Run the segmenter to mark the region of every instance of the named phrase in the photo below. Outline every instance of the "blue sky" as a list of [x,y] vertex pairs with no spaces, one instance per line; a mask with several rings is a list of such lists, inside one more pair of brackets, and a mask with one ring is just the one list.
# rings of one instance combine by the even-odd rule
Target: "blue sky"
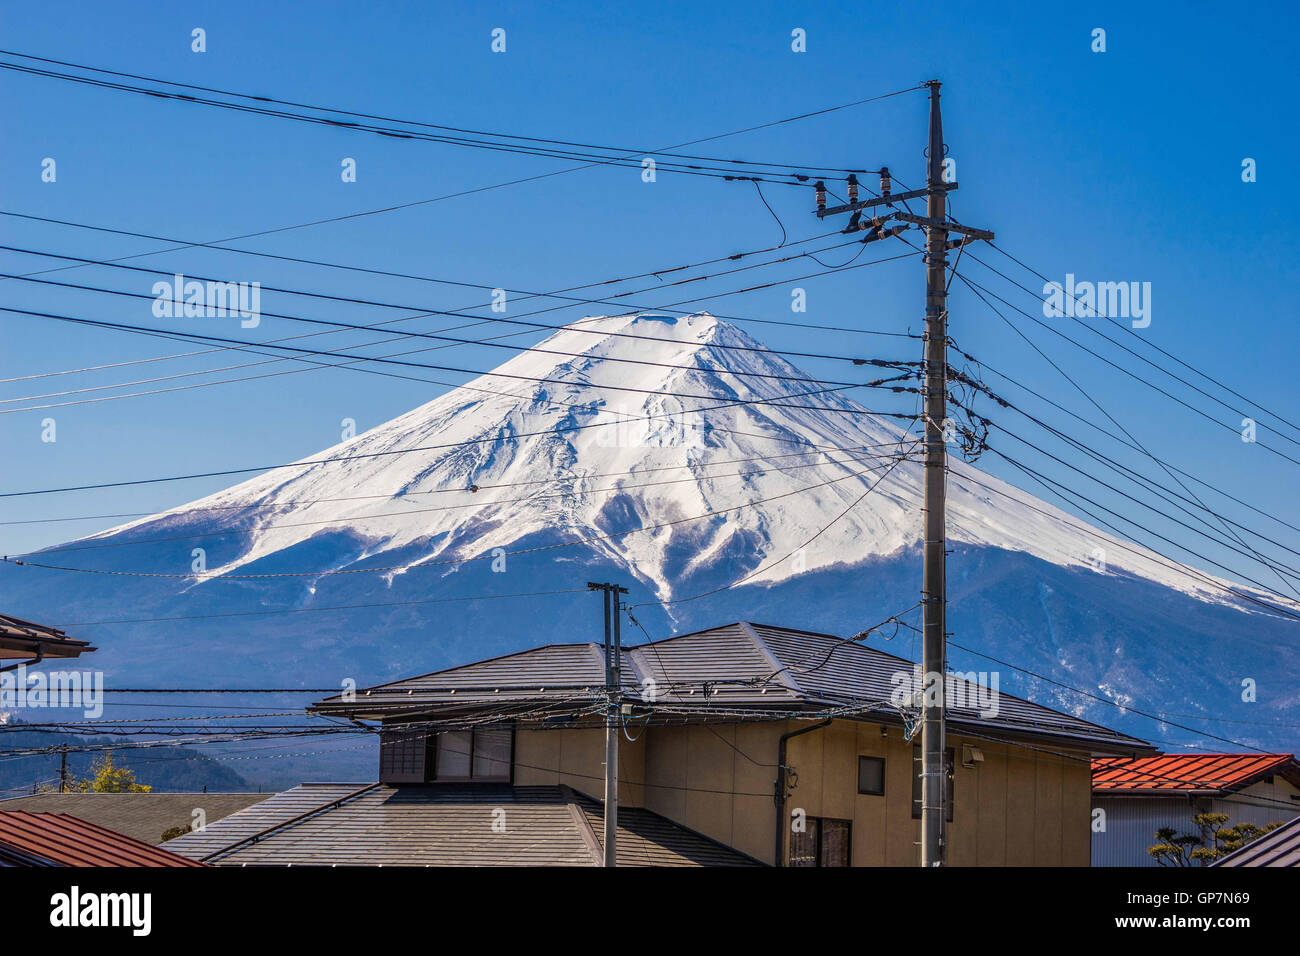
[[[1144,10],[1137,5],[951,4],[929,19],[922,4],[315,4],[311,10],[231,1],[218,4],[48,4],[3,12],[4,48],[215,87],[456,126],[636,147],[670,145],[907,87],[932,77],[944,81],[945,138],[958,165],[957,217],[996,230],[1000,245],[1053,278],[1151,282],[1153,323],[1141,335],[1287,417],[1300,417],[1291,238],[1299,217],[1286,159],[1297,150],[1294,116],[1282,97],[1293,84],[1294,7],[1264,3],[1232,17],[1210,3]],[[6,135],[0,145],[1,209],[203,241],[399,204],[562,168],[565,162],[380,137],[133,96],[3,72]],[[749,184],[663,174],[647,185],[633,169],[596,169],[389,213],[241,241],[259,250],[518,288],[556,288],[774,245],[781,233]],[[437,395],[444,387],[329,370],[88,405],[0,414],[4,491],[292,461],[337,441],[345,417],[365,430]],[[1020,319],[1017,323],[1152,452],[1295,525],[1295,466],[1214,426]],[[923,179],[925,96],[914,93],[698,147],[709,154],[833,166],[889,166],[909,185]],[[722,313],[879,329],[919,329],[924,298],[920,265],[907,260],[807,281],[808,313],[792,317],[787,285],[705,304]],[[458,310],[484,301],[476,292],[193,250],[136,261],[196,273]],[[1,313],[0,379],[185,351],[173,344]],[[951,332],[962,347],[1091,418],[1096,411],[958,283],[951,304]],[[232,483],[212,480],[0,501],[0,521],[162,510]],[[97,258],[148,252],[159,243],[0,218],[4,244]],[[6,306],[157,325],[146,303],[6,282],[0,288]],[[769,346],[913,359],[914,343],[749,325]],[[193,361],[2,384],[0,398],[11,399],[194,369]],[[0,525],[0,551],[17,554],[117,522]],[[771,186],[766,195],[794,238],[821,232],[804,191]],[[367,323],[393,313],[267,297],[262,308]],[[146,293],[153,277],[85,268],[54,277]],[[438,353],[437,361],[486,370],[501,353],[464,347]],[[968,261],[969,274],[1035,313],[1036,303]],[[1122,500],[1048,464],[1043,469],[1123,511]],[[31,272],[43,261],[2,252],[3,272]],[[764,274],[765,281],[812,271],[807,260]],[[809,372],[842,378],[843,365],[805,362]],[[299,332],[265,319],[255,338]],[[207,53],[190,51],[192,28],[207,30]],[[342,158],[357,160],[357,183],[340,181]],[[1257,160],[1258,182],[1241,182],[1242,158]],[[807,53],[790,51],[792,29],[807,30]],[[1031,489],[992,456],[981,465]],[[490,32],[506,29],[507,52],[491,53]],[[43,158],[57,160],[57,182],[41,182]],[[1106,29],[1107,52],[1091,52],[1093,28]],[[43,418],[56,419],[57,442],[41,442]],[[1260,440],[1299,454],[1299,448],[1262,429]],[[708,286],[719,292],[749,283],[749,274]],[[577,308],[542,318],[560,322],[592,311]],[[1089,432],[1057,414],[1053,420],[1083,438]],[[201,331],[237,337],[248,333],[233,326]],[[1005,270],[996,252],[971,250]]]

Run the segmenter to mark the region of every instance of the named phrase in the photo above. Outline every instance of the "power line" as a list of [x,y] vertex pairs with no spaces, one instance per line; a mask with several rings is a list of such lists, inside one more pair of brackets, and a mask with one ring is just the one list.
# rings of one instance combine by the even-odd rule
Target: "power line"
[[[1188,363],[1156,343],[1138,334],[1133,329],[1093,308],[1094,315],[1106,320],[1184,368],[1198,375],[1227,392],[1295,429],[1300,430],[1300,426],[1244,395],[1200,369]],[[1004,250],[995,243],[989,243],[995,250],[1018,265],[1047,282],[1052,281],[1038,271]],[[976,261],[1037,299],[1041,300],[1037,293],[979,259],[973,256]],[[1171,375],[1167,369],[1143,359],[1148,364]],[[1081,300],[1076,296],[1070,295],[1077,303]],[[1190,383],[1183,382],[1194,388]]]
[[[757,166],[832,173],[873,172],[877,170],[839,169],[798,164],[761,162],[613,146],[606,146],[556,139],[470,129],[302,103],[268,96],[245,94],[230,90],[184,83],[143,75],[105,69],[12,51],[0,50],[0,54],[101,74],[252,101],[257,104],[271,104],[441,131],[445,133],[499,140],[504,139],[546,146],[620,153],[625,156],[651,155],[736,166]],[[914,91],[918,86],[804,114],[799,116],[708,139],[715,139],[823,114]],[[75,75],[41,71],[41,75],[78,82],[95,82]],[[447,136],[446,140],[457,145],[480,145],[457,137]],[[233,106],[233,104],[211,103],[189,97],[174,97],[189,102],[199,102],[205,105]],[[366,130],[363,125],[335,123],[331,124]],[[31,69],[10,63],[6,66],[27,72]],[[166,96],[158,91],[138,90],[154,96]]]
[[286,614],[313,613],[344,610],[367,609],[495,600],[544,597],[580,593],[585,593],[585,589],[564,589],[558,590],[505,594],[480,594],[447,598],[425,599],[391,602],[376,602],[303,608],[283,608],[252,611],[214,613],[194,615],[177,615],[161,617],[72,622],[59,627],[63,628],[129,624],[224,619],[224,618]]
[[966,652],[1027,675],[1041,681],[1063,688],[1081,696],[1113,706],[1126,713],[1130,713],[1165,724],[1187,732],[1258,752],[1267,752],[1257,747],[1174,722],[1168,719],[1168,715],[1144,711],[1103,696],[1089,692],[965,646],[954,641],[949,641],[953,646]]
[[[972,362],[1092,429],[1126,447],[1141,452],[1142,448],[1122,436],[1113,433],[1020,381],[1014,377],[959,349],[962,355]],[[1165,466],[1191,481],[1265,518],[1271,519],[1291,530],[1300,532],[1300,526],[1293,525],[1276,515],[1265,511],[1205,480],[1162,459]],[[1067,441],[1078,442],[1082,448],[1086,446],[1000,396],[996,395],[980,383],[969,381],[971,386],[991,398],[998,404],[1015,411]],[[1243,525],[1237,524],[1240,528],[1267,540],[1271,539]],[[1179,497],[1176,492],[1166,488],[1169,493]],[[1194,503],[1193,499],[1182,499]]]
[[[458,368],[377,356],[358,356],[343,352],[278,345],[264,345],[252,341],[180,331],[166,334],[202,341],[214,341],[258,348],[272,348],[310,356],[340,358],[471,375],[477,377],[504,378],[541,384],[576,385],[573,380],[525,375],[517,373]],[[165,331],[159,329],[0,306],[0,311],[130,333],[156,334]],[[715,397],[709,394],[672,392],[626,385],[583,383],[586,388],[679,398],[709,400]],[[830,411],[843,413],[847,409],[824,406],[812,406],[794,403],[783,404],[779,399],[793,396],[778,396],[770,399],[754,399],[751,403],[814,411]],[[885,388],[892,391],[908,391],[900,387],[889,387],[879,380],[875,382],[841,384],[818,392],[859,388]],[[0,411],[0,414],[11,414],[49,406],[30,406]],[[83,404],[93,400],[82,400],[61,405]],[[873,414],[888,416],[894,414],[880,411]],[[815,384],[814,379],[794,379]],[[686,370],[687,366],[672,366]],[[909,373],[897,378],[911,377]]]
[[[296,467],[306,468],[314,465],[424,451],[464,447],[497,440],[494,438],[482,438],[459,442],[415,446],[404,449],[381,451],[288,463],[155,478],[102,483],[90,485],[19,492],[0,493],[0,498],[148,484],[259,472]],[[515,439],[575,431],[619,423],[621,419],[613,422],[598,422],[585,425],[573,425],[514,435]],[[699,409],[684,410],[690,412],[704,412],[739,405],[751,404],[753,400],[739,400]],[[709,425],[710,430],[746,434],[714,425]],[[796,441],[775,436],[766,436],[755,433],[753,437],[763,437],[781,441]],[[655,420],[655,415],[641,418],[631,418],[626,421]],[[806,441],[795,442],[816,449],[820,447]]]
[[[1032,468],[989,445],[989,450],[1042,484],[1061,489],[1122,521],[1158,538],[1166,543],[1178,548],[1209,564],[1252,584],[1269,594],[1274,593],[1260,582],[1168,537],[1157,532],[1134,519],[1125,516],[1052,478]],[[1105,487],[1125,497],[1131,497],[1103,482],[1099,482]],[[1089,515],[1097,520],[1095,515]]]
[[[1112,415],[1085,389],[1080,385],[1053,361],[1031,340],[996,308],[991,305],[980,291],[982,288],[954,270],[953,274],[958,276],[988,306],[1014,331],[1057,371],[1073,387],[1082,395],[1116,427],[1128,437],[1132,443],[1138,447],[1144,455],[1152,460],[1208,513],[1218,517],[1216,513],[1210,510],[1175,473],[1172,469],[1167,467],[1141,443],[1136,438],[1129,430]],[[1227,524],[1220,519],[1220,522],[1228,533],[1244,546],[1254,552],[1257,558],[1267,565],[1263,558],[1239,536],[1235,534]],[[1144,382],[1165,394],[1161,389],[1109,360],[1102,360],[1140,381]],[[1069,341],[1074,341],[1049,325],[1021,310],[1017,309],[1032,319],[1036,323],[1057,333]],[[1300,597],[1300,590],[1296,589],[1294,585],[1283,577],[1280,572],[1276,572],[1284,587],[1288,587]],[[1100,358],[1097,354],[1079,343],[1074,342],[1075,345]],[[1006,304],[1011,305],[1003,299],[990,291],[983,290]],[[1180,404],[1199,412],[1187,403],[1178,400]],[[1200,412],[1203,416],[1215,420],[1203,412]]]
[[[672,465],[618,472],[575,474],[562,478],[554,476],[548,478],[474,485],[466,488],[444,488],[404,491],[405,496],[431,495],[480,491],[559,483],[563,480],[574,482],[595,478],[605,478],[691,469],[697,467],[779,460],[814,455],[828,455],[826,451],[810,450],[773,455],[765,455],[695,464]],[[215,511],[242,510],[246,505],[208,505],[170,509],[159,512],[116,513],[0,521],[0,526],[145,517],[165,517],[183,513],[188,514]],[[393,496],[386,494],[362,495],[288,499],[277,504],[297,507],[329,502],[371,500],[376,499],[391,501]],[[844,454],[858,453],[868,455],[867,449],[898,446],[905,443],[900,441],[848,446],[838,449]],[[762,470],[750,473],[759,476]]]
[[[184,341],[205,341],[220,342],[236,348],[245,348],[253,350],[269,348],[301,354],[317,355],[348,358],[360,363],[364,361],[411,366],[479,375],[495,375],[503,377],[519,377],[508,373],[486,372],[402,361],[394,359],[370,356],[358,356],[347,353],[294,347],[278,344],[274,341],[261,343],[238,339],[206,335],[178,330],[170,330],[85,319],[51,313],[18,309],[10,307],[0,307],[0,311],[60,321],[70,322],[113,330],[158,337],[173,338]],[[790,282],[819,277],[833,272],[861,268],[908,257],[908,253],[900,256],[888,257],[838,269],[775,281],[721,293],[679,301],[672,305],[742,294]],[[856,364],[866,364],[892,366],[912,363],[888,362],[877,360],[854,360]],[[133,293],[117,292],[113,290],[95,290],[117,295],[138,296]],[[31,410],[31,407],[1,411],[0,414]],[[629,390],[621,386],[594,386],[595,387]],[[90,402],[112,400],[112,397],[83,401]],[[330,325],[337,325],[323,320],[302,320],[312,322],[323,322]],[[418,337],[419,333],[402,333]],[[10,274],[10,278],[26,278]],[[81,287],[91,291],[95,287]],[[358,326],[362,331],[370,327]],[[78,404],[76,401],[62,404]],[[44,281],[27,279],[25,281]],[[479,318],[474,316],[466,316],[470,318]],[[347,366],[353,363],[342,363]],[[0,272],[0,276],[8,275]],[[470,344],[478,344],[477,340]]]
[[[1178,502],[1183,501],[1203,510],[1207,507],[1197,500],[1185,497],[1154,480],[1089,447],[1084,443],[997,396],[983,387],[976,385],[978,389],[991,397],[1001,405],[1015,411],[1077,450],[1167,502],[1185,514],[1212,528],[1209,522]],[[953,400],[974,417],[989,425],[993,425],[1007,435],[1088,477],[1093,476],[1060,459],[1007,428],[973,412],[969,407]],[[1216,512],[1211,512],[1216,518],[1299,557],[1300,552],[1260,532]],[[1247,557],[1251,557],[1276,571],[1281,567],[1254,550],[1248,553],[1237,548],[1229,542],[1199,529],[1184,525],[1191,530]],[[1182,524],[1175,518],[1144,502],[1131,499],[1165,517]],[[1209,489],[1219,491],[1215,486],[1202,482]]]
[[[401,334],[403,338],[432,339],[458,345],[478,345],[518,352],[525,351],[571,358],[585,357],[585,353],[564,352],[540,347],[509,344],[491,340],[479,340],[448,336],[438,333],[412,331]],[[124,297],[157,301],[157,295],[37,278],[0,272],[0,278]],[[262,285],[261,290],[355,304],[409,310],[421,307],[365,299]],[[259,310],[261,318],[278,318],[350,331],[370,331],[374,326],[279,313]],[[737,272],[791,261],[807,254],[801,254],[681,281],[686,282],[704,281]],[[819,381],[806,377],[727,369],[719,369],[720,374],[788,380]],[[637,339],[676,344],[679,340],[576,328],[570,330],[609,337]],[[511,320],[482,317],[462,312],[438,310],[423,310],[424,315],[442,315],[491,322],[500,321],[516,324]],[[606,361],[679,369],[683,366],[640,359],[605,356]],[[94,260],[1,246],[0,250],[14,251],[90,263]],[[169,274],[169,271],[116,264],[112,267],[158,275]],[[187,277],[204,283],[221,281],[209,276],[194,275]],[[26,397],[2,400],[7,402],[26,401]],[[762,351],[756,347],[744,347],[744,351]],[[571,331],[562,326],[553,326],[555,330]],[[843,356],[844,361],[862,361]],[[835,248],[852,243],[844,243],[828,248]],[[442,370],[473,371],[455,368]],[[675,282],[663,287],[670,287],[681,283]],[[726,343],[718,343],[724,350]]]
[[[313,459],[281,464],[221,470],[199,473],[54,488],[0,493],[0,498],[139,485],[258,472],[294,467],[303,468],[337,461],[379,457],[446,448],[456,448],[496,441],[495,436],[464,441],[421,446],[323,459]],[[778,399],[800,397],[828,392],[843,391],[843,386],[777,396],[771,399],[746,399],[724,402],[715,406],[693,409],[683,409],[684,413],[700,413],[739,405],[778,404]],[[584,424],[576,424],[514,435],[515,439],[575,431],[612,424],[614,422],[592,422]],[[64,316],[53,316],[43,313],[30,313],[82,324],[98,325],[104,323]],[[807,411],[825,410],[844,413],[851,411],[861,414],[861,410],[842,408],[821,409],[800,405],[791,406]],[[908,418],[904,415],[885,412],[868,412],[885,417]],[[797,440],[768,435],[757,435],[765,438],[788,441]],[[737,431],[709,425],[709,429],[716,431]],[[575,408],[584,407],[576,404],[560,402]],[[200,338],[221,340],[207,335]],[[646,416],[644,420],[652,420],[656,416]],[[0,311],[23,311],[1,308]],[[655,395],[672,394],[655,391]],[[197,332],[184,334],[197,337]],[[804,439],[798,444],[811,444]],[[472,386],[464,386],[473,390]]]
[[[464,287],[494,292],[498,289],[525,298],[561,298],[574,304],[591,305],[617,305],[636,311],[686,312],[665,307],[652,308],[631,303],[617,303],[610,299],[573,297],[565,293],[610,285],[615,285],[641,278],[656,278],[778,250],[783,246],[770,246],[651,271],[636,273],[545,292],[498,287],[482,284],[357,266],[199,243],[191,243],[177,248],[200,246],[273,260],[293,262],[373,275]],[[490,301],[465,307],[457,312],[443,312],[421,309],[414,318],[432,314],[454,315],[479,321],[522,326],[531,330],[555,331],[573,329],[572,325],[521,321],[525,318],[558,310],[561,305],[527,312],[518,317],[463,315],[464,309],[478,309],[494,304]],[[765,324],[799,328],[914,339],[919,337],[909,333],[854,329],[846,327],[759,319],[747,316],[726,315],[718,313],[716,317],[736,322]],[[109,233],[176,242],[184,241],[132,231],[98,227],[70,221],[31,216],[0,210],[0,215],[4,215]],[[717,344],[718,348],[735,351],[753,351],[760,350],[793,357],[853,360],[852,357],[811,352],[786,351],[731,344]],[[124,259],[139,258],[135,256],[99,260],[65,256],[17,247],[6,247],[16,252],[75,260],[86,266],[99,265],[121,268],[132,268],[119,265]],[[27,278],[83,266],[79,265],[23,274],[14,278]],[[619,333],[617,337],[651,341],[674,341],[629,333]],[[826,233],[795,240],[791,246],[827,238],[838,233]],[[204,353],[197,352],[144,360],[155,361]],[[397,308],[409,308],[388,303],[372,303]],[[378,324],[385,325],[408,320],[402,319]],[[45,376],[21,376],[25,379]],[[653,286],[641,291],[661,288]]]
[[[664,306],[650,306],[614,301],[626,296],[734,273],[745,269],[728,270],[700,277],[658,284],[610,298],[588,298],[569,296],[565,293],[602,286],[618,284],[640,278],[659,277],[778,250],[784,246],[776,246],[750,250],[650,272],[643,272],[569,287],[549,292],[508,289],[480,284],[378,270],[340,264],[253,252],[249,250],[224,250],[279,260],[285,260],[390,277],[461,286],[520,295],[525,298],[561,298],[575,305],[614,305],[634,311],[656,311],[686,313],[671,306],[702,300],[690,299]],[[307,291],[264,287],[276,291],[392,308],[419,309],[419,315],[445,315],[485,322],[522,326],[532,330],[547,331],[572,330],[572,325],[521,321],[522,318],[557,311],[568,306],[553,306],[525,313],[518,319],[502,315],[482,316],[467,314],[463,311],[433,310],[420,307],[326,295]],[[718,314],[717,317],[736,322],[760,324],[809,330],[840,332],[912,339],[920,338],[914,334],[877,330],[865,330],[842,326]],[[176,270],[155,270],[121,265],[123,258],[99,260],[51,253],[19,247],[3,247],[8,251],[76,261],[82,266],[105,266],[142,272],[171,274]],[[851,356],[807,352],[763,350],[796,357],[853,360]],[[675,340],[622,332],[617,336],[647,341],[670,342]],[[53,269],[4,277],[18,280],[31,280],[40,275],[63,270]],[[748,267],[755,268],[767,264],[776,264],[807,256],[802,253]],[[756,346],[719,345],[720,348],[742,351],[755,351]],[[792,246],[825,238],[833,234],[823,234],[796,240]],[[494,303],[490,301],[465,307],[469,309],[484,308]],[[146,234],[100,229],[104,231],[134,235]],[[828,274],[846,267],[825,267]],[[80,225],[69,221],[44,220],[69,225]],[[907,257],[898,256],[876,261],[885,262]],[[852,240],[840,245],[847,245],[870,240]],[[785,280],[797,281],[824,273]],[[0,211],[0,215],[22,215]],[[82,226],[82,228],[99,229],[99,227]]]
[[[621,156],[587,150],[539,146],[427,133],[405,127],[347,122],[285,110],[279,110],[208,98],[173,93],[127,84],[105,81],[0,61],[0,69],[31,75],[63,80],[83,85],[203,106],[360,132],[372,133],[399,139],[415,140],[490,151],[572,161],[580,161],[617,168],[642,169],[637,153]],[[816,175],[780,171],[775,169],[749,173],[731,167],[710,165],[706,163],[687,163],[669,158],[658,160],[655,167],[668,172],[727,181],[758,181],[805,188],[812,188],[807,181]]]
[[[484,186],[468,188],[422,200],[412,201],[369,210],[259,231],[219,240],[223,242],[269,235],[401,210],[542,180],[604,165],[600,162],[592,162],[539,174],[517,178]],[[801,114],[676,144],[666,149],[677,149],[769,128],[848,108],[911,91],[902,90]],[[147,256],[155,253],[142,253],[132,258]]]
[[[271,364],[286,361],[298,361],[307,363],[311,368],[299,369],[265,375],[249,376],[212,382],[203,383],[199,385],[160,389],[115,396],[103,396],[85,401],[92,402],[112,401],[126,398],[142,396],[228,383],[288,374],[296,374],[302,371],[309,371],[317,367],[344,367],[373,374],[383,375],[387,377],[417,381],[433,381],[428,379],[387,373],[375,369],[361,368],[353,368],[358,362],[364,362],[364,358],[358,358],[336,364],[315,363],[292,356],[282,358],[273,358],[267,363],[247,363],[227,368],[203,370],[158,379],[154,381],[162,381],[171,378],[206,375],[232,368],[236,369],[259,364]],[[829,355],[822,353],[799,353],[786,351],[774,350],[772,354],[787,355],[797,355],[801,357],[840,358],[851,361],[855,364],[864,364],[885,367],[894,367],[913,363],[887,362],[874,359],[869,360]],[[241,351],[248,351],[264,355],[269,354],[256,348],[245,346],[225,346],[212,349],[196,351],[173,356],[166,356],[153,359],[146,359],[131,363],[118,363],[123,365],[144,362],[161,361],[173,358],[205,354],[213,352],[234,350]],[[528,323],[522,322],[517,319],[505,320],[494,321],[507,321],[511,324],[534,325],[541,328],[554,329],[564,329],[586,331],[580,324],[572,324],[568,326],[552,326],[542,323]],[[711,347],[729,350],[758,351],[766,351],[760,346],[745,346],[732,343],[712,343]],[[605,335],[655,341],[671,341],[648,336],[639,336],[623,332],[610,332]],[[271,340],[272,343],[331,334],[336,334],[331,331],[326,331]],[[421,313],[416,315],[387,322],[377,323],[377,325],[386,325],[417,318],[426,313]],[[406,336],[399,335],[388,339],[380,340],[370,344],[379,344],[383,342],[398,340]],[[385,357],[410,354],[420,351],[430,351],[428,349],[409,352],[388,353]],[[120,385],[108,385],[82,391],[90,391],[110,388],[125,387]],[[170,338],[177,338],[170,333],[157,332],[155,337]],[[475,318],[474,324],[483,324],[494,320]],[[19,377],[23,379],[44,377],[39,375]],[[467,327],[463,325],[440,331],[453,331],[457,328]],[[45,373],[52,376],[66,373]],[[449,385],[449,383],[437,382],[433,384]],[[733,258],[751,254],[741,253]],[[526,315],[539,314],[536,312],[523,314]],[[90,371],[94,368],[75,371]],[[351,348],[362,348],[362,344]],[[499,338],[507,338],[512,336],[506,335]],[[902,334],[900,333],[879,333],[883,334]],[[13,381],[19,379],[11,379],[5,381]],[[511,333],[515,335],[524,333]]]
[[[34,555],[47,556],[51,554],[116,548],[232,535],[296,527],[306,527],[340,523],[337,517],[297,522],[272,522],[258,525],[254,528],[229,528],[221,530],[117,542],[47,548],[15,556],[24,559]],[[783,473],[806,468],[822,468],[828,465],[864,464],[863,458],[896,457],[892,455],[875,455],[863,452],[847,461],[831,458],[829,454],[818,452],[826,455],[829,460],[730,473],[702,475],[694,474],[681,478],[638,484],[609,486],[605,488],[583,489],[581,493],[587,495],[609,492],[620,492],[698,481],[703,478],[714,480],[729,478],[754,478],[773,472]],[[471,508],[484,509],[489,507],[556,498],[567,499],[578,493],[575,489],[552,495],[537,495],[479,501],[432,508],[421,508],[367,515],[348,515],[346,520],[350,523]],[[461,493],[478,494],[468,489],[453,489]],[[697,466],[675,466],[675,470]],[[763,458],[755,458],[748,461],[767,460]]]
[[[1190,404],[1184,400],[1091,349],[1030,313],[1009,302],[986,287],[974,282],[962,274],[956,274],[968,287],[985,293],[1025,316],[1035,323],[1129,377],[1160,393],[1180,405],[1215,424],[1236,434],[1236,429],[1232,426],[1220,421],[1199,408]],[[1297,459],[1262,442],[1256,442],[1257,445],[1294,464],[1300,465],[1300,459]],[[1069,378],[1060,367],[1049,361],[1064,377]],[[1032,346],[1045,358],[1045,354],[1035,346]],[[1003,316],[1013,329],[1016,327]],[[1286,436],[1279,436],[1290,440]]]
[[[1020,506],[1087,534],[1108,545],[1131,553],[1141,558],[1164,566],[1192,578],[1213,589],[1261,606],[1291,618],[1300,620],[1300,614],[1232,587],[1230,582],[1226,582],[1202,571],[1145,546],[1141,550],[1125,545],[1121,532],[1047,485],[1049,492],[1081,510],[1097,523],[1110,528],[1120,539],[1102,534],[1088,525],[1062,521],[1060,515],[1045,511],[973,477],[968,473],[960,472],[962,479],[1015,502]],[[1020,469],[1025,470],[1023,466],[1000,453],[1002,458]],[[1037,481],[1035,476],[1026,471],[1027,475]],[[1170,541],[1182,550],[1188,550]]]
[[[903,462],[921,440],[917,438],[906,452],[901,454],[853,501],[842,511],[825,524],[803,543],[776,560],[758,567],[732,582],[717,588],[686,597],[644,602],[631,607],[637,608],[649,605],[668,606],[690,602],[741,586],[754,577],[780,564],[810,545],[851,511],[875,489],[896,468]],[[911,424],[916,424],[914,417]]]
[[[502,552],[505,556],[518,556],[603,541],[661,529],[734,512],[794,496],[805,492],[853,478],[860,478],[870,473],[870,469],[859,472],[854,472],[790,491],[723,509],[718,509],[701,514],[638,527],[619,532],[598,534],[564,542]],[[449,565],[457,565],[497,557],[490,552],[466,558],[422,562],[410,565],[381,567],[325,569],[305,571],[241,574],[208,572],[206,576],[214,579],[218,577],[231,580],[295,577],[316,577],[424,569]],[[137,571],[132,570],[74,568],[24,560],[6,558],[4,562],[50,570],[103,575],[179,579],[193,579],[203,575]]]

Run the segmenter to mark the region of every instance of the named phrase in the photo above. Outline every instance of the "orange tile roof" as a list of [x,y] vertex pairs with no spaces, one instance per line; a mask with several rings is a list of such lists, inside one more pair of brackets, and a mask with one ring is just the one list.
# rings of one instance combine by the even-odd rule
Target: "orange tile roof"
[[1197,754],[1163,754],[1132,759],[1124,758],[1093,759],[1092,764],[1092,787],[1094,791],[1143,792],[1203,792],[1235,789],[1246,785],[1268,774],[1282,773],[1294,780],[1300,780],[1300,765],[1292,754]]
[[8,856],[20,865],[94,867],[174,867],[203,865],[174,853],[63,813],[16,811],[0,811],[0,860]]

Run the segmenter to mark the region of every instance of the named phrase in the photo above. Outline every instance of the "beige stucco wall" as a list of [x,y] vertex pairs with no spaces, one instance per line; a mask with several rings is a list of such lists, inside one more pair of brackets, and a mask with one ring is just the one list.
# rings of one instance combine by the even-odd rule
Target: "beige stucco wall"
[[[783,733],[808,726],[804,721],[650,727],[634,743],[620,742],[620,805],[642,806],[765,862],[774,861],[775,811],[773,793],[779,738]],[[1074,760],[1004,744],[950,735],[949,746],[955,750],[954,819],[948,826],[950,865],[1088,866],[1090,854],[1090,771],[1085,754]],[[797,776],[786,810],[801,809],[809,816],[852,820],[852,864],[863,866],[913,866],[918,860],[919,821],[911,819],[912,742],[904,740],[900,728],[842,720],[789,741],[787,761]],[[565,785],[598,798],[603,791],[603,729],[532,731],[521,729],[516,737],[516,784]],[[857,794],[857,756],[885,757],[885,795]],[[985,759],[971,768],[962,767],[962,746],[967,743],[979,748]]]
[[[1085,754],[1077,760],[953,734],[947,740],[955,755],[952,822],[948,824],[948,863],[955,866],[1088,866],[1090,853],[1089,808],[1091,779]],[[787,761],[799,776],[786,810],[802,809],[810,816],[852,820],[852,864],[867,866],[918,865],[919,821],[912,818],[913,745],[897,727],[838,721],[827,728],[790,740]],[[877,796],[857,794],[857,757],[863,755],[885,758],[885,794]],[[985,759],[969,768],[962,765],[964,744],[979,748]]]
[[646,808],[756,858],[770,863],[774,854],[775,808],[773,800],[776,758],[779,737],[786,729],[784,723],[764,722],[721,725],[659,726],[648,729],[646,759]]
[[[604,728],[588,728],[568,730],[531,730],[521,727],[516,729],[514,763],[514,783],[520,786],[546,786],[565,785],[598,799],[603,799],[605,736]],[[619,806],[645,806],[645,739],[642,735],[632,742],[621,736],[619,743]]]

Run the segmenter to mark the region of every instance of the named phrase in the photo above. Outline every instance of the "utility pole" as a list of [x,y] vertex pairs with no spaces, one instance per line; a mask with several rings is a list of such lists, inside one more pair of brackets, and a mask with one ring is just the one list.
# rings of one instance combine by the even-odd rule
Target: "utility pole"
[[929,139],[927,173],[927,217],[931,222],[927,236],[924,387],[925,447],[923,573],[923,677],[921,866],[942,866],[945,861],[946,774],[944,764],[946,737],[945,697],[943,679],[946,674],[946,447],[943,434],[946,415],[947,347],[947,231],[940,225],[946,218],[946,196],[942,182],[944,150],[938,81],[930,81]]
[[598,583],[588,582],[588,589],[602,591],[604,600],[604,644],[606,708],[605,735],[604,824],[604,867],[616,867],[616,845],[618,798],[618,747],[621,724],[621,595],[629,593],[626,588],[610,583]]
[[[922,771],[921,866],[943,866],[946,858],[946,818],[950,797],[947,792],[945,688],[946,668],[946,491],[947,457],[945,444],[947,361],[947,251],[977,239],[992,240],[993,233],[947,220],[947,193],[957,189],[956,181],[945,182],[945,154],[940,107],[940,81],[929,81],[929,125],[925,189],[893,194],[889,168],[881,168],[881,196],[859,201],[857,177],[848,177],[848,203],[827,209],[825,183],[816,183],[817,217],[852,213],[845,233],[868,229],[867,242],[890,238],[912,225],[926,229],[927,237],[924,262],[926,287],[924,363],[922,369],[925,451],[922,594],[923,621],[922,740]],[[898,204],[925,197],[926,217],[905,212]],[[865,219],[862,212],[871,208],[881,213]],[[902,224],[886,230],[885,225],[891,219]]]
[[59,781],[59,792],[64,794],[67,790],[67,745],[65,744],[60,747],[61,753],[61,757]]

